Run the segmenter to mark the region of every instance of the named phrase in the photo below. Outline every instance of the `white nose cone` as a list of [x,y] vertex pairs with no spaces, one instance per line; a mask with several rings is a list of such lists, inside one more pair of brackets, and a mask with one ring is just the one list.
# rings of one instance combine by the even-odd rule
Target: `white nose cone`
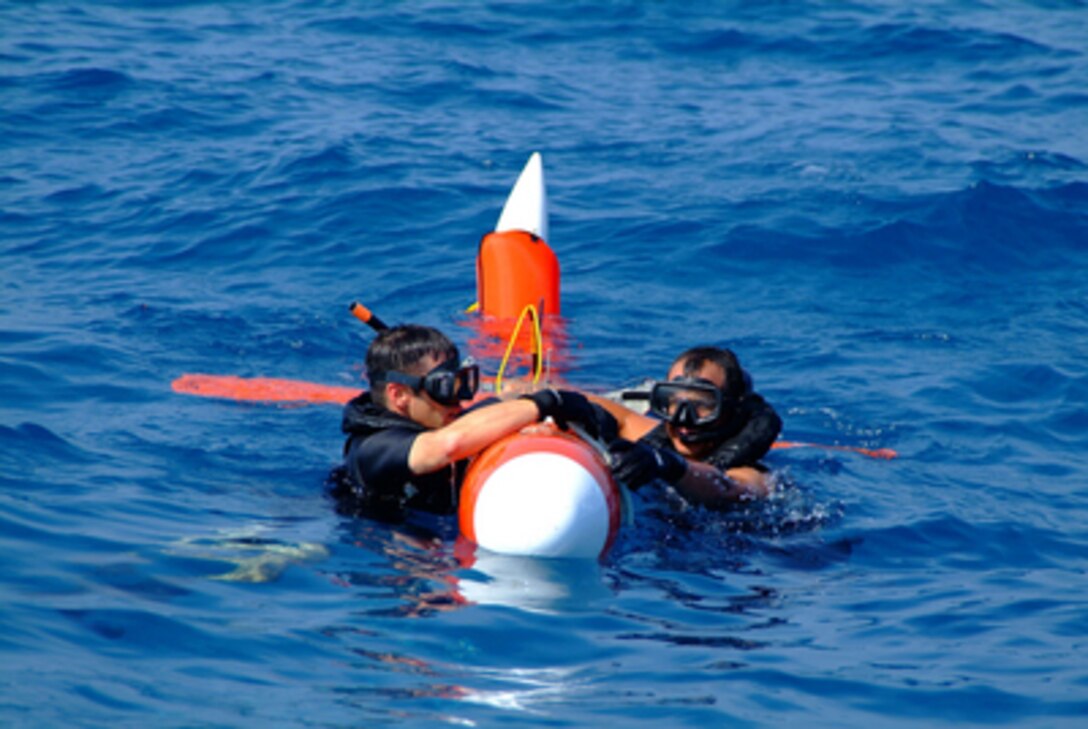
[[476,536],[480,546],[499,554],[556,557],[594,558],[601,554],[609,534],[609,510],[600,486],[591,473],[578,463],[561,455],[547,452],[518,456],[497,468],[478,497],[475,510]]
[[492,445],[476,458],[466,474],[461,494],[460,521],[462,534],[484,549],[497,554],[548,557],[595,559],[604,555],[614,539],[620,520],[619,492],[608,468],[588,444],[571,435],[514,434]]
[[517,180],[504,206],[495,229],[496,232],[513,231],[527,231],[546,241],[549,239],[547,199],[541,154],[534,152],[529,159]]

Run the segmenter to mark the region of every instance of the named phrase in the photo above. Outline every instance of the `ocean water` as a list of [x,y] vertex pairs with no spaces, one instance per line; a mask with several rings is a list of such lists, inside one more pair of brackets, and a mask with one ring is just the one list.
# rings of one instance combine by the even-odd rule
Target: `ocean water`
[[[782,726],[1084,726],[1088,716],[1088,12],[1085,2],[491,2],[7,2],[0,9],[0,726]],[[601,389],[663,374],[675,352],[700,342],[731,346],[785,420],[784,439],[818,444],[768,456],[781,487],[773,501],[735,513],[677,512],[641,492],[636,521],[602,563],[465,556],[449,523],[393,527],[337,516],[323,489],[341,446],[338,407],[243,403],[175,394],[170,381],[190,371],[359,385],[368,332],[346,312],[356,298],[388,320],[435,324],[466,345],[477,241],[492,227],[512,182],[532,151],[543,153],[551,203],[551,242],[562,262],[568,381]],[[897,449],[900,458],[881,461],[825,445]]]

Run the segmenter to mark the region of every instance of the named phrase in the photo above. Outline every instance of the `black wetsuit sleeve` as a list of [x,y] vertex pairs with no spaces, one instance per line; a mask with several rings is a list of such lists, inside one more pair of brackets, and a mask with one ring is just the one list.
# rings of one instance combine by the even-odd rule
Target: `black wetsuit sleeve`
[[420,433],[404,429],[393,428],[376,433],[352,445],[348,452],[349,467],[361,483],[365,484],[368,490],[384,492],[391,491],[400,491],[413,476],[408,463],[408,456],[415,439]]
[[343,466],[338,472],[333,491],[340,513],[356,516],[365,516],[384,521],[394,522],[403,520],[409,497],[407,486],[412,476],[408,464],[408,454],[418,433],[406,429],[394,428],[361,437],[354,437],[347,441]]
[[600,440],[607,444],[612,442],[619,438],[619,427],[618,422],[614,416],[603,408],[593,403],[593,409],[596,415],[597,425]]
[[744,424],[740,431],[716,448],[708,460],[721,470],[741,466],[752,466],[769,451],[781,431],[782,421],[771,405],[756,393],[752,393],[744,398],[741,405]]

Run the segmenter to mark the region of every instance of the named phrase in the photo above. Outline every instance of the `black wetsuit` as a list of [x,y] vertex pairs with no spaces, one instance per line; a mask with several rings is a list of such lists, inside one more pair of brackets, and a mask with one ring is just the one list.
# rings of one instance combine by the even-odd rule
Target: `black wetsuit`
[[[722,470],[742,466],[759,466],[758,462],[769,450],[781,431],[782,421],[775,411],[760,395],[751,392],[743,397],[738,408],[730,422],[726,424],[723,435],[724,439],[707,457],[699,459]],[[667,433],[664,422],[639,439],[659,448],[667,448],[675,450]]]
[[408,464],[408,455],[416,437],[426,429],[422,426],[373,403],[367,391],[347,404],[343,413],[342,430],[348,437],[344,447],[344,465],[333,473],[331,494],[338,500],[338,509],[343,513],[390,521],[402,521],[410,508],[435,514],[453,514],[457,507],[459,486],[466,464],[462,461],[434,472],[420,475],[411,473]]
[[[456,513],[460,488],[469,461],[460,461],[429,474],[413,474],[408,465],[408,456],[416,437],[427,429],[422,426],[373,403],[369,393],[364,393],[345,405],[341,429],[348,437],[344,447],[344,463],[330,475],[331,493],[337,500],[340,513],[389,521],[403,521],[411,509],[440,515]],[[603,409],[593,405],[599,436],[607,442],[617,437],[616,421]],[[497,403],[497,399],[491,398],[475,404],[466,412]]]

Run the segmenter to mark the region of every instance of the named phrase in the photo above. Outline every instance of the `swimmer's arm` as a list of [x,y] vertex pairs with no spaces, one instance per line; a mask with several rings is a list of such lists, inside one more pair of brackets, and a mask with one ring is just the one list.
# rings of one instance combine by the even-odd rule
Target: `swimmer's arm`
[[617,422],[620,437],[633,442],[637,441],[656,427],[661,421],[635,412],[621,404],[607,398],[588,393],[584,393],[589,400],[609,413]]
[[497,440],[539,420],[539,409],[532,400],[518,399],[498,403],[473,410],[460,417],[452,423],[436,430],[425,431],[416,436],[408,455],[408,466],[413,474],[424,474],[434,472],[454,462],[474,455]]
[[768,476],[754,468],[746,467],[733,468],[723,472],[709,464],[689,460],[687,472],[673,485],[677,492],[690,502],[712,508],[723,508],[738,502],[768,496],[773,486]]

